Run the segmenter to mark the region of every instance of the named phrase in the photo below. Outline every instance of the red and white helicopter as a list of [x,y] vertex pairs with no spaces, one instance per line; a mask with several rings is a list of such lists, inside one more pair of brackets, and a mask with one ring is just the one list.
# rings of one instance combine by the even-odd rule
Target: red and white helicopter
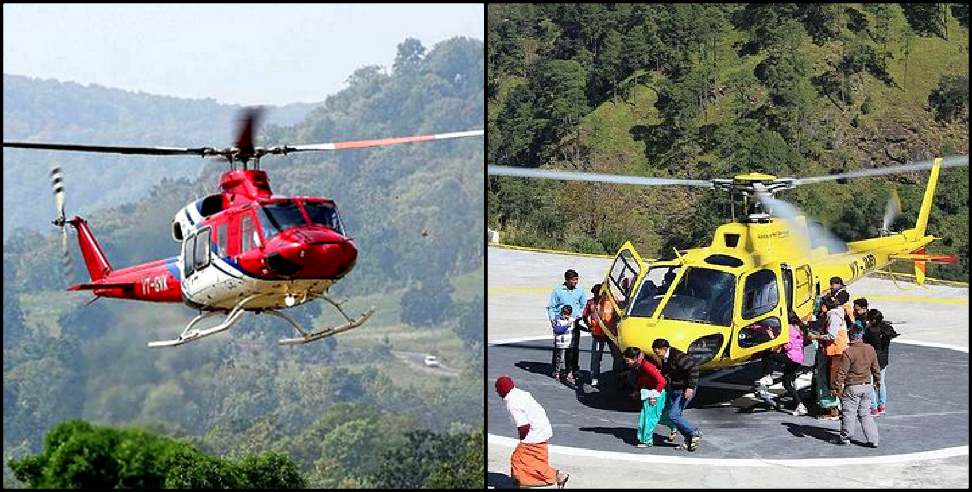
[[[267,174],[258,167],[262,156],[311,151],[328,151],[481,136],[484,130],[476,130],[429,135],[289,146],[255,147],[253,136],[259,109],[246,111],[235,147],[221,148],[126,147],[20,142],[3,142],[3,147],[14,148],[152,155],[194,155],[226,158],[231,168],[220,177],[221,193],[208,195],[187,205],[175,214],[171,228],[172,238],[182,244],[180,255],[120,269],[112,268],[84,218],[66,219],[62,171],[56,167],[50,172],[59,216],[52,222],[61,228],[65,270],[70,271],[66,223],[76,228],[80,249],[92,281],[69,286],[68,291],[90,290],[95,296],[155,302],[184,303],[200,311],[175,340],[149,342],[150,347],[175,346],[230,329],[247,311],[271,314],[290,322],[298,336],[279,340],[279,344],[302,344],[360,327],[374,312],[374,306],[354,320],[326,292],[354,268],[358,249],[345,231],[334,200],[311,196],[285,197],[272,195]],[[336,307],[347,323],[308,332],[282,310],[321,298]],[[197,328],[199,321],[222,314],[226,317],[213,327]]]

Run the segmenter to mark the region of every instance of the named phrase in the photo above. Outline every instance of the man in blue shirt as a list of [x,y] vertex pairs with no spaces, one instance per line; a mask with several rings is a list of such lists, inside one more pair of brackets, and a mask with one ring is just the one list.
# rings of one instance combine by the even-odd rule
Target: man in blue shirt
[[587,290],[578,287],[579,277],[578,273],[572,269],[568,269],[564,274],[565,281],[562,285],[553,289],[548,300],[547,313],[552,329],[563,305],[571,305],[574,318],[573,336],[567,359],[568,382],[573,383],[579,369],[579,351],[578,347],[580,335],[580,316],[587,301]]

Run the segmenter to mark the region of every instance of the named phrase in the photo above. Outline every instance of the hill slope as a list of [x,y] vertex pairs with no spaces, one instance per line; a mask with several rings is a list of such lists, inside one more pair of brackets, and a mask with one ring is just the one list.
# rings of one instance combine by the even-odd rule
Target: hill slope
[[[957,4],[790,4],[550,5],[489,5],[489,163],[695,179],[723,178],[755,170],[779,175],[806,176],[900,163],[933,155],[968,154],[968,6]],[[612,253],[627,239],[648,256],[707,243],[714,228],[726,216],[719,196],[676,188],[648,189],[490,178],[487,221],[512,243]],[[896,223],[898,229],[914,223],[927,172],[802,187],[785,195],[847,240],[876,236],[890,188],[896,187],[903,198],[904,214]],[[961,256],[959,267],[931,267],[930,276],[968,280],[968,168],[943,171],[928,231],[944,238],[933,249]]]

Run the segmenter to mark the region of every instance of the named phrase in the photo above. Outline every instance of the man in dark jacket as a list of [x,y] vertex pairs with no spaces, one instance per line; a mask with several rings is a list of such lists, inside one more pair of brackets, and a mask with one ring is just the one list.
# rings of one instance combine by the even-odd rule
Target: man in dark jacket
[[661,372],[668,381],[668,396],[670,404],[668,411],[668,417],[684,437],[688,451],[696,451],[702,436],[701,431],[684,417],[683,411],[694,396],[697,390],[699,378],[699,368],[697,362],[691,357],[677,349],[671,347],[666,339],[659,338],[653,341],[652,349],[660,363]]
[[872,346],[875,350],[879,364],[881,385],[879,390],[875,389],[872,394],[871,407],[871,416],[885,415],[886,389],[885,369],[889,360],[889,348],[891,340],[899,335],[890,324],[883,320],[883,315],[878,309],[870,309],[867,313],[868,322],[864,334],[864,342]]

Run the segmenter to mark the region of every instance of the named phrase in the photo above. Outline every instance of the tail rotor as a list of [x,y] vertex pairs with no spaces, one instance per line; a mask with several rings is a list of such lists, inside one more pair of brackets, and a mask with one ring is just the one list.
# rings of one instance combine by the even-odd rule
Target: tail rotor
[[895,189],[892,189],[886,206],[881,230],[880,231],[882,236],[890,235],[890,227],[895,218],[901,214],[901,204],[900,199]]
[[58,215],[52,223],[61,228],[62,262],[62,269],[63,273],[70,283],[74,277],[73,264],[68,247],[68,234],[66,229],[65,198],[63,180],[63,174],[59,166],[54,165],[51,171],[51,183]]

